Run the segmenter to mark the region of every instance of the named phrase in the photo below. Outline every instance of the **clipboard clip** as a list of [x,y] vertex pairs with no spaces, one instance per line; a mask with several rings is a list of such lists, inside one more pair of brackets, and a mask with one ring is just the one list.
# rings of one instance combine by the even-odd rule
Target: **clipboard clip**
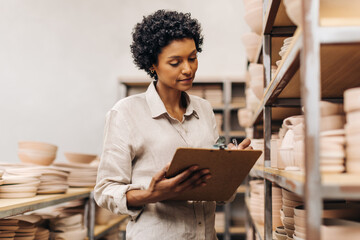
[[224,150],[228,147],[226,145],[226,141],[225,137],[221,136],[222,137],[219,137],[217,141],[213,146],[213,147],[217,149]]

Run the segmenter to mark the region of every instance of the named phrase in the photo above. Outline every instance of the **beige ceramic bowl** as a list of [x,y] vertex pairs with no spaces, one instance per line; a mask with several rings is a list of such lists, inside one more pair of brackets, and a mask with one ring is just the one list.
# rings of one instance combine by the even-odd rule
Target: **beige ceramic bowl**
[[332,115],[330,116],[326,116],[321,118],[320,127],[320,131],[326,131],[338,129],[343,129],[345,124],[345,116],[343,115]]
[[286,224],[285,226],[285,230],[287,234],[288,237],[292,238],[294,231],[294,227],[290,225],[289,227],[293,227],[291,228],[287,228]]
[[301,4],[301,0],[284,0],[284,4],[286,12],[291,21],[297,25],[297,26],[301,26],[302,24],[302,10],[301,12],[302,7]]
[[276,232],[280,233],[281,234],[286,234],[286,232],[284,226],[280,226],[276,228]]
[[245,13],[245,14],[244,18],[249,27],[253,30],[252,31],[260,35],[262,32],[262,26],[263,22],[262,18],[263,14],[263,10],[262,6],[260,7],[258,7],[251,9]]
[[283,212],[285,217],[293,217],[294,215],[294,208],[292,207],[283,206],[282,208],[282,212]]
[[286,190],[287,189],[282,189],[282,195],[284,199],[294,201],[301,202],[303,201],[301,197],[297,195],[296,194]]
[[292,207],[296,207],[304,204],[303,203],[303,202],[294,201],[285,199],[283,197],[283,206]]
[[41,165],[50,165],[55,159],[56,158],[57,146],[51,144],[39,142],[19,142],[18,145],[18,156],[23,163],[27,163]]
[[360,109],[357,111],[348,112],[346,115],[346,120],[347,124],[356,125],[359,127],[360,127]]
[[343,115],[344,113],[343,104],[333,103],[325,101],[321,101],[320,104],[320,108],[321,116],[339,115]]
[[323,219],[323,223],[321,227],[321,231],[322,239],[332,240],[347,239],[358,239],[360,235],[360,224],[357,222],[340,219]]
[[299,227],[306,228],[306,221],[305,217],[301,217],[296,215],[294,215],[294,224],[297,228],[298,225]]
[[94,160],[96,159],[97,155],[87,154],[80,153],[64,152],[64,154],[68,161],[76,163],[90,163]]
[[358,145],[352,145],[350,142],[349,146],[346,147],[346,157],[349,159],[354,159],[352,160],[359,159],[360,161],[360,147],[359,149]]
[[286,232],[285,234],[283,233],[281,233],[275,232],[275,235],[278,240],[286,240],[287,238]]
[[346,170],[348,173],[359,174],[360,172],[360,156],[357,161],[351,160],[347,160],[346,165]]
[[353,89],[349,89],[344,92],[344,108],[347,113],[350,112],[358,110],[360,110],[360,88],[351,88]]
[[264,75],[264,68],[262,64],[250,63],[249,66],[249,72],[251,79],[258,78],[259,78],[259,77],[263,79]]
[[304,233],[298,232],[295,228],[294,234],[299,237],[303,239],[307,238],[306,237],[306,234]]

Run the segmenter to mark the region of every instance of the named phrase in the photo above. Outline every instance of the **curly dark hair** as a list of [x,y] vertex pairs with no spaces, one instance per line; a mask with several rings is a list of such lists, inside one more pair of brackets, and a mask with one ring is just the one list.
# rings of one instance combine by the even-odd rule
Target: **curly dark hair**
[[191,18],[191,13],[183,13],[175,11],[159,10],[154,13],[146,17],[144,17],[141,23],[136,24],[132,32],[133,42],[130,46],[134,61],[138,68],[144,70],[153,78],[157,81],[157,76],[155,72],[153,74],[150,69],[153,64],[158,64],[158,56],[161,52],[163,47],[167,46],[171,41],[186,38],[190,38],[194,40],[197,52],[201,52],[202,50],[203,37],[201,33],[201,26],[197,19]]

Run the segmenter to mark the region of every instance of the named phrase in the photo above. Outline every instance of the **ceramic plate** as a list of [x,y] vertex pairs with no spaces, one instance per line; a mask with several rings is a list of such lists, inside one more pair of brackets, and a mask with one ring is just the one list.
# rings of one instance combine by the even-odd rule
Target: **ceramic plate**
[[26,193],[21,192],[19,193],[0,193],[0,198],[4,198],[8,199],[9,197],[9,199],[14,198],[27,198],[36,196],[36,192],[28,192],[30,193],[24,192]]
[[28,183],[32,183],[39,182],[39,179],[37,178],[30,177],[14,176],[3,177],[4,183],[2,184],[13,184]]
[[320,136],[344,136],[345,134],[345,130],[343,129],[336,129],[338,130],[334,130],[324,131],[320,132]]
[[8,185],[3,185],[1,186],[0,187],[0,193],[16,193],[27,192],[25,193],[32,192],[36,192],[38,188],[36,187],[31,187],[33,186],[27,187],[19,187],[15,185],[10,186]]

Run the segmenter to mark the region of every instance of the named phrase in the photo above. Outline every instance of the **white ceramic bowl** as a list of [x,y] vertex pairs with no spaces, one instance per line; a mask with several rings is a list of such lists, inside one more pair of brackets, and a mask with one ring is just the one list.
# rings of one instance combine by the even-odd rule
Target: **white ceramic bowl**
[[64,154],[68,161],[76,163],[90,163],[94,160],[96,159],[97,155],[90,154],[78,153],[68,152],[64,152]]
[[338,129],[343,129],[345,124],[345,116],[343,115],[333,115],[329,116],[321,117],[320,127],[320,131],[326,131]]
[[344,108],[347,113],[352,111],[359,110],[360,110],[360,88],[351,88],[353,89],[349,89],[344,92]]
[[261,82],[262,81],[263,83],[264,73],[264,68],[262,64],[250,63],[249,66],[249,72],[251,79],[251,80],[255,78],[262,78]]
[[302,13],[301,8],[302,10],[301,1],[302,0],[284,0],[284,4],[286,12],[291,21],[295,23],[297,26],[301,26],[302,24]]
[[247,32],[249,33],[244,33],[242,36],[242,42],[243,42],[245,46],[253,46],[251,47],[256,46],[256,47],[260,44],[261,38],[261,36],[253,32]]
[[256,57],[257,47],[258,46],[246,46],[245,48],[246,52],[246,55],[249,61],[250,62],[254,62]]
[[344,113],[343,104],[336,103],[332,103],[327,101],[321,101],[320,104],[320,110],[321,116],[339,115],[343,115]]
[[263,17],[262,19],[263,12],[263,10],[262,6],[250,10],[246,12],[244,18],[249,27],[253,30],[252,31],[260,35],[261,35],[262,31]]
[[360,127],[360,109],[359,111],[355,111],[349,112],[346,114],[346,120],[347,124],[356,125]]

